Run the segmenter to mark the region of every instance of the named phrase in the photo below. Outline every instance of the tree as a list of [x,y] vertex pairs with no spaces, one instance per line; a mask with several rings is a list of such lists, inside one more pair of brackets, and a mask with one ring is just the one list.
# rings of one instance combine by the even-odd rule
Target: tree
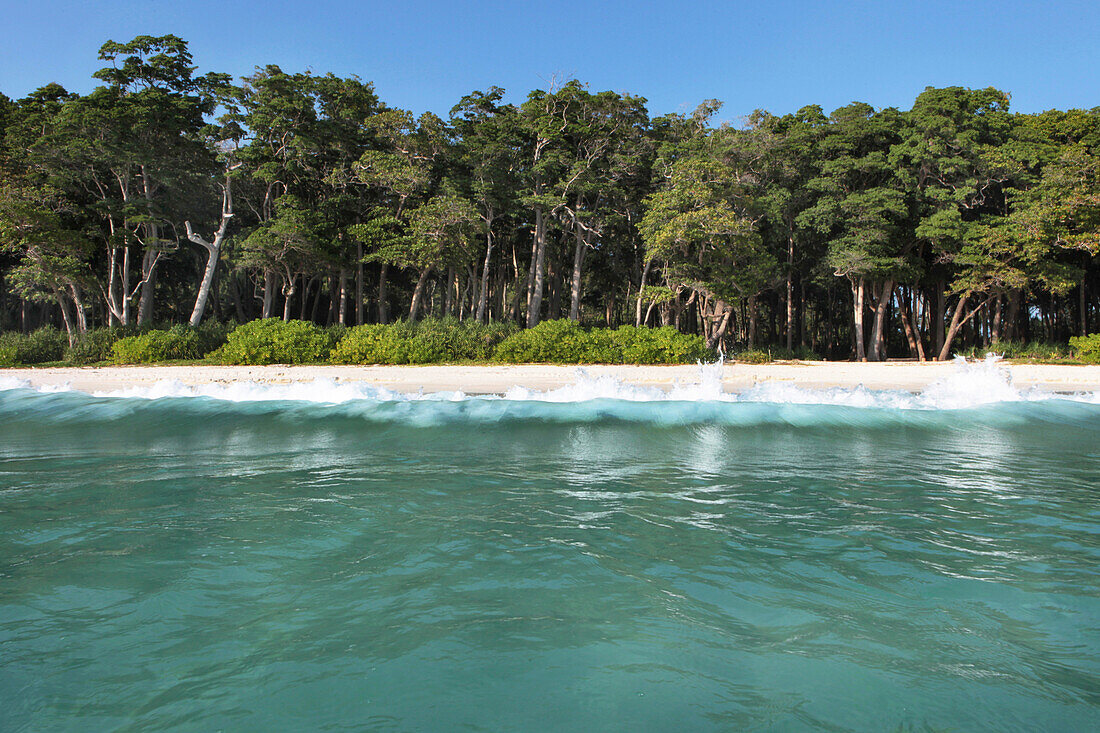
[[370,259],[401,267],[413,269],[418,276],[410,305],[409,320],[416,320],[422,303],[426,284],[433,271],[442,267],[464,264],[469,255],[469,238],[474,231],[479,216],[470,202],[451,194],[444,194],[433,198],[411,211],[408,237],[393,238],[384,246],[370,255]]
[[494,224],[503,216],[515,210],[518,205],[516,193],[519,184],[518,177],[523,152],[517,111],[514,106],[499,104],[505,90],[492,86],[487,92],[475,92],[464,97],[451,111],[451,121],[461,142],[457,156],[463,168],[469,199],[477,204],[486,239],[486,244],[479,284],[476,318],[479,322],[486,322],[491,259],[496,243]]
[[748,202],[742,196],[737,171],[723,163],[703,158],[686,158],[675,162],[668,184],[650,197],[647,209],[640,226],[647,250],[647,259],[664,261],[666,273],[678,284],[688,287],[700,297],[713,301],[710,319],[719,323],[705,329],[709,346],[713,347],[725,337],[734,312],[729,302],[736,298],[755,296],[771,280],[776,264],[763,247],[754,222],[747,212]]
[[162,236],[162,230],[176,218],[171,212],[170,195],[186,189],[212,169],[215,158],[202,139],[206,116],[212,113],[219,94],[228,84],[228,75],[211,73],[196,78],[187,43],[174,35],[159,36],[139,36],[127,43],[107,42],[100,48],[99,59],[112,63],[93,75],[106,83],[86,99],[74,100],[66,116],[71,130],[84,132],[97,128],[109,131],[90,152],[93,165],[110,171],[122,200],[124,223],[134,223],[142,232],[143,254],[138,321],[144,324],[152,319],[157,266],[162,256],[176,247],[175,242]]
[[319,243],[321,239],[319,232],[321,221],[316,212],[310,211],[295,196],[288,195],[278,198],[275,216],[263,223],[249,234],[242,246],[242,261],[245,266],[254,267],[266,272],[276,272],[281,275],[284,304],[283,320],[288,322],[293,297],[297,290],[298,277],[313,268],[321,255]]
[[[854,103],[831,113],[829,130],[817,145],[821,172],[807,184],[816,194],[816,202],[796,217],[797,224],[815,229],[830,239],[826,261],[836,275],[849,281],[853,298],[853,336],[857,360],[884,360],[885,318],[895,283],[911,271],[911,244],[903,235],[903,226],[909,211],[902,183],[887,160],[887,153],[896,140],[901,121],[897,110],[888,109],[877,112],[868,104]],[[865,347],[864,314],[868,298],[873,302],[875,314],[869,349]]]
[[0,184],[0,250],[18,256],[18,264],[9,274],[17,291],[28,300],[52,299],[59,307],[71,346],[87,329],[85,309],[82,292],[88,278],[87,257],[89,253],[88,243],[78,231],[66,225],[64,214],[58,207],[61,202],[49,193],[12,182]]

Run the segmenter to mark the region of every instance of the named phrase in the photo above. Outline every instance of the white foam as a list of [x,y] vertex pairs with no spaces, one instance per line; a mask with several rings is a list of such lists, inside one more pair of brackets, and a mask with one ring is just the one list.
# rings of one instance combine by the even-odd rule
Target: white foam
[[0,376],[0,391],[4,391],[16,389],[24,389],[31,388],[31,385],[29,381],[12,377]]
[[[668,389],[630,385],[610,375],[594,377],[578,367],[575,381],[568,386],[542,391],[515,385],[502,395],[470,396],[460,391],[403,393],[361,382],[338,382],[330,379],[272,384],[244,381],[189,386],[177,380],[161,380],[149,386],[94,392],[96,397],[157,399],[198,397],[235,402],[289,401],[326,404],[340,404],[358,401],[380,402],[496,400],[559,403],[577,403],[600,399],[640,402],[743,402],[776,404],[831,405],[863,408],[889,408],[909,410],[961,409],[997,403],[1067,399],[1100,405],[1100,392],[1071,395],[1049,393],[1037,389],[1021,390],[1012,385],[1011,374],[994,354],[982,361],[968,362],[962,356],[955,359],[952,373],[916,393],[898,390],[869,390],[861,385],[854,388],[811,389],[781,382],[763,381],[741,392],[723,392],[721,363],[699,365],[698,380],[675,384]],[[0,390],[33,388],[29,381],[0,376]],[[71,390],[67,385],[34,388],[41,393]]]

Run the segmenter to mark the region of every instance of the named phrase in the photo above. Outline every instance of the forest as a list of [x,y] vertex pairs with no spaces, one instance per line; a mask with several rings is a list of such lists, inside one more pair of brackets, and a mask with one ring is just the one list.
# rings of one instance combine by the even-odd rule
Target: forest
[[669,326],[725,353],[767,346],[839,360],[946,359],[963,348],[1024,341],[1062,342],[1100,330],[1100,108],[1023,114],[1010,111],[1010,93],[996,89],[926,88],[906,111],[856,102],[827,113],[813,103],[784,116],[758,110],[736,124],[716,124],[722,103],[706,99],[693,112],[650,116],[643,96],[590,89],[578,79],[561,80],[513,105],[496,86],[461,97],[446,117],[388,107],[366,80],[261,66],[244,79],[200,69],[178,36],[144,37],[102,45],[94,91],[79,95],[51,82],[17,101],[0,94],[0,330],[28,333],[46,324],[64,330],[71,346],[93,329],[284,319],[350,326],[445,318],[529,329],[544,321],[570,320],[589,327]]

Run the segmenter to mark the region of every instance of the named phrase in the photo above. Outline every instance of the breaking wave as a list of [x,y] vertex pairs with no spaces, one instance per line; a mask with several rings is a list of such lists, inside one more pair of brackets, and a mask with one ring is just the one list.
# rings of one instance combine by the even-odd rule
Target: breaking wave
[[192,386],[168,379],[149,386],[87,394],[64,386],[34,388],[26,381],[0,377],[0,414],[68,421],[112,419],[166,410],[210,417],[223,414],[266,415],[302,421],[314,416],[354,418],[416,426],[471,421],[543,420],[557,422],[587,422],[610,420],[676,425],[707,423],[730,425],[781,424],[804,426],[904,424],[917,426],[944,425],[948,415],[966,414],[969,421],[1023,424],[1039,421],[1072,422],[1094,428],[1100,425],[1100,391],[1068,395],[1014,387],[1009,371],[994,358],[969,363],[959,358],[952,374],[917,392],[855,388],[812,389],[769,380],[739,392],[724,392],[720,364],[701,365],[697,381],[676,384],[668,389],[632,385],[610,376],[593,377],[580,368],[572,385],[543,391],[516,386],[501,395],[470,395],[460,392],[402,393],[361,382],[339,382],[329,379],[279,384],[241,382]]

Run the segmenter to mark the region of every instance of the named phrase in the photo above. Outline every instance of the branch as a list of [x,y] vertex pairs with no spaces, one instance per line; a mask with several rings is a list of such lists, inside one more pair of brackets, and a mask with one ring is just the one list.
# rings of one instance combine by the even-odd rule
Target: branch
[[188,239],[193,242],[202,246],[208,250],[213,252],[213,245],[205,240],[198,234],[193,231],[189,221],[185,221],[185,228]]

